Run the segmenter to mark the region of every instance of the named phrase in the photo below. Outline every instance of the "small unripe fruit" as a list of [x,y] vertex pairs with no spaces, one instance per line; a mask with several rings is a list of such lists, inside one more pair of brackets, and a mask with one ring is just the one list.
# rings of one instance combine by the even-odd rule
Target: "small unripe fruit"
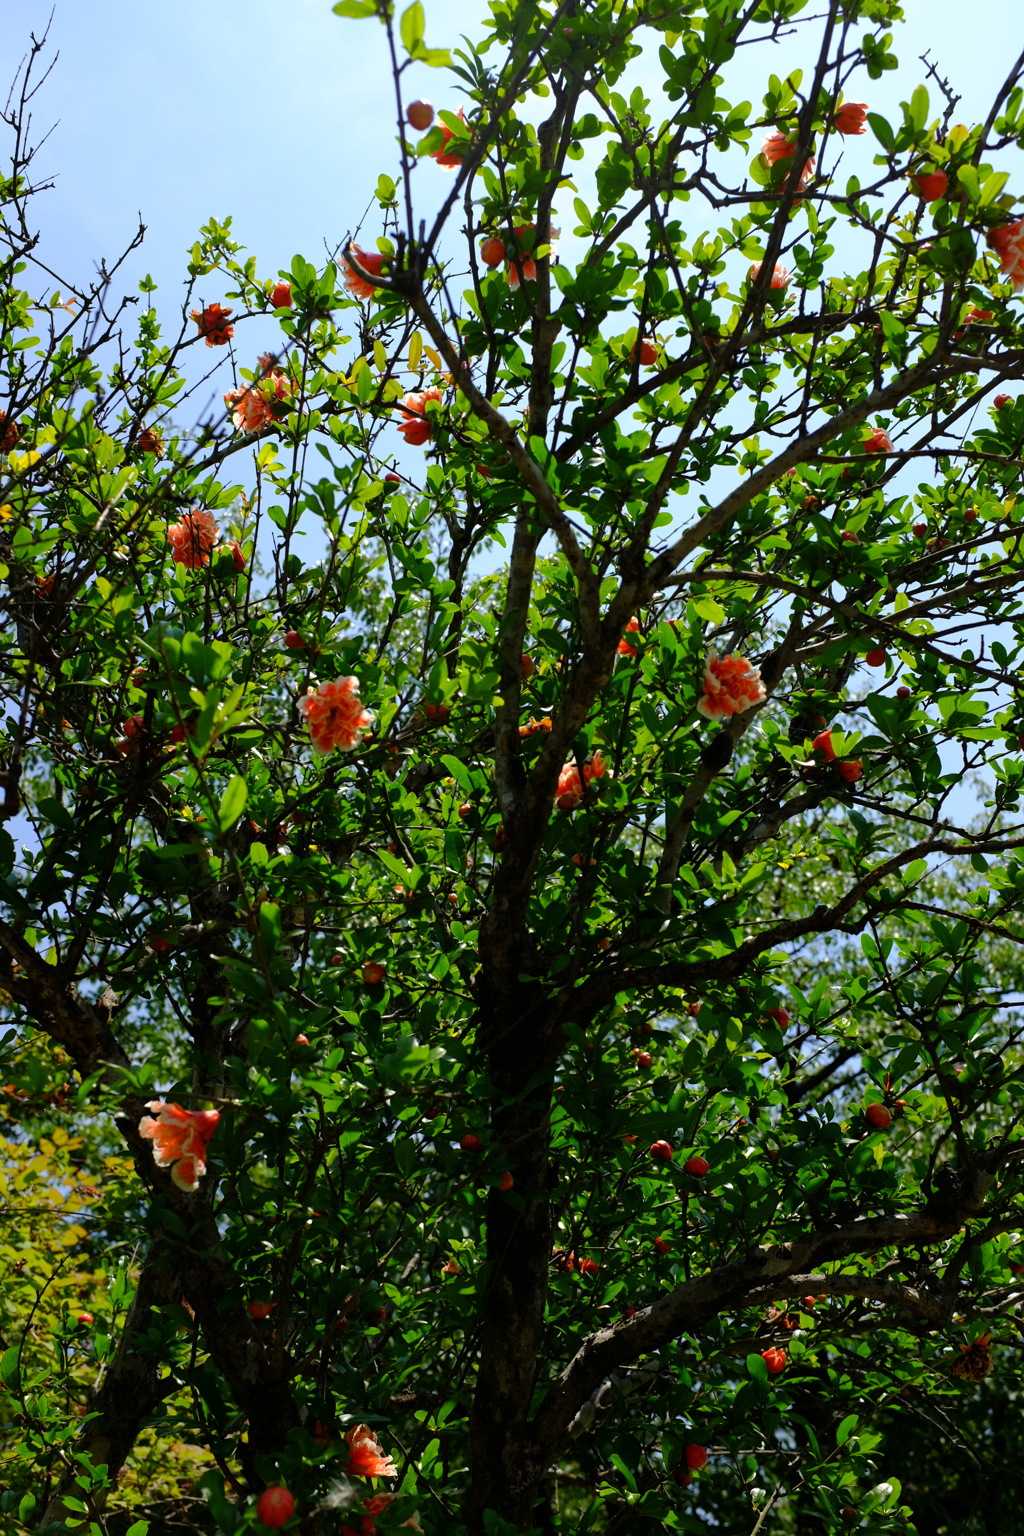
[[863,775],[863,766],[860,760],[852,759],[835,764],[836,769],[841,779],[848,783],[856,783]]
[[366,962],[362,968],[362,978],[364,983],[368,985],[377,985],[382,981],[385,973],[384,966],[376,962]]
[[923,200],[933,202],[945,196],[948,188],[948,179],[946,173],[940,169],[934,172],[914,177],[913,182]]
[[532,658],[529,654],[523,653],[521,660],[521,674],[522,680],[526,681],[533,676],[535,669],[535,665]]
[[673,1149],[670,1143],[665,1140],[658,1140],[651,1144],[649,1151],[651,1157],[662,1160],[670,1160],[673,1155]]
[[698,1471],[706,1465],[708,1457],[705,1447],[697,1444],[690,1444],[685,1447],[683,1454],[687,1467],[693,1471]]
[[927,533],[927,524],[922,522],[914,524],[912,528],[914,535],[920,538],[924,538]]
[[638,343],[634,343],[630,353],[630,358],[635,361],[638,355],[641,366],[651,366],[656,363],[658,355],[658,345],[653,339],[645,338]]
[[275,1485],[264,1490],[257,1503],[257,1517],[261,1523],[270,1528],[280,1528],[286,1524],[294,1512],[295,1502],[293,1495],[283,1486]]
[[1002,410],[1005,407],[1013,403],[1013,398],[1005,394],[999,394],[993,398],[993,407],[998,410]]
[[849,530],[843,530],[840,535],[841,542],[852,544],[859,544],[859,539],[856,533]]
[[876,647],[868,651],[865,656],[865,660],[866,664],[872,667],[879,667],[884,665],[886,660],[886,652],[884,648]]
[[92,1314],[87,1312],[83,1312],[77,1315],[77,1323],[82,1326],[88,1326],[94,1323],[94,1318]]
[[872,1103],[865,1109],[865,1119],[873,1129],[882,1130],[888,1127],[892,1119],[891,1111],[882,1104],[878,1103]]
[[426,131],[434,121],[434,108],[428,101],[420,99],[409,104],[406,113],[406,117],[410,126],[421,132]]
[[653,1058],[650,1052],[634,1049],[632,1054],[637,1066],[644,1069],[650,1068],[653,1062]]
[[305,1034],[300,1033],[296,1038],[294,1044],[297,1046],[303,1046],[307,1047],[311,1044],[308,1038]]
[[480,249],[481,258],[486,266],[493,268],[498,266],[504,261],[506,254],[505,242],[495,235],[483,240]]
[[655,1239],[653,1245],[656,1253],[660,1256],[666,1256],[671,1250],[670,1242],[660,1237]]
[[385,484],[390,484],[401,485],[401,476],[394,472],[389,472],[384,475],[383,479]]
[[460,1147],[463,1151],[469,1152],[474,1154],[479,1153],[482,1149],[483,1144],[481,1139],[474,1134],[468,1133],[461,1138]]
[[505,1171],[501,1174],[496,1186],[499,1192],[506,1192],[512,1188],[514,1183],[513,1175],[509,1171]]
[[964,521],[970,523],[976,521],[978,517],[977,508],[966,508],[963,515],[964,517]]
[[248,1303],[248,1312],[250,1317],[255,1320],[265,1320],[270,1316],[276,1304],[274,1302],[253,1300]]
[[286,648],[293,649],[300,649],[305,648],[306,642],[298,631],[291,629],[285,632],[284,637],[284,643]]
[[694,1480],[692,1472],[682,1464],[673,1469],[672,1475],[673,1479],[679,1486],[686,1487],[690,1486]]
[[708,1173],[710,1165],[706,1159],[698,1154],[688,1158],[684,1164],[684,1171],[694,1177],[702,1178]]
[[776,1021],[780,1028],[785,1029],[788,1025],[790,1021],[790,1016],[787,1010],[780,1008],[768,1010],[768,1016]]

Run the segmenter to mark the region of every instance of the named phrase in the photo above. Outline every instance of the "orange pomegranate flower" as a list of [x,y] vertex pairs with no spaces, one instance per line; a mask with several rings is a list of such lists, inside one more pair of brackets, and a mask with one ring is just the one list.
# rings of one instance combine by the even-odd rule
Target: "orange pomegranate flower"
[[[389,1493],[379,1493],[370,1496],[364,1501],[362,1514],[355,1517],[359,1522],[357,1526],[342,1523],[340,1536],[373,1536],[377,1529],[374,1517],[384,1512],[397,1496]],[[403,1522],[401,1528],[407,1528],[417,1531],[421,1531],[418,1515],[414,1513],[410,1518]]]
[[400,408],[405,418],[399,425],[399,430],[410,445],[422,445],[432,437],[432,424],[426,413],[426,405],[432,401],[440,402],[442,398],[442,389],[436,386],[432,386],[423,391],[411,393],[405,396]]
[[194,509],[184,514],[180,522],[168,526],[167,539],[172,548],[174,562],[190,569],[207,565],[210,554],[217,540],[218,530],[215,520],[209,512],[199,509]]
[[[779,131],[763,137],[761,155],[769,167],[781,161],[792,160],[798,142]],[[803,169],[798,175],[795,188],[796,192],[802,192],[814,171],[816,162],[813,156],[806,161]],[[795,172],[791,171],[781,190],[787,190]]]
[[707,718],[728,717],[744,712],[766,698],[766,691],[761,681],[759,670],[746,659],[734,654],[720,657],[711,652],[706,661],[702,697],[697,705],[697,710]]
[[779,131],[763,136],[761,154],[769,166],[774,166],[778,161],[792,157],[797,142]]
[[343,1439],[348,1448],[348,1459],[343,1469],[353,1475],[369,1478],[396,1476],[396,1469],[392,1459],[384,1454],[383,1449],[376,1435],[365,1424],[357,1424],[347,1431]]
[[[790,272],[780,263],[776,263],[769,284],[769,290],[781,290],[786,288],[790,281]],[[763,263],[759,261],[752,264],[748,272],[748,281],[753,285],[757,280],[761,271]]]
[[234,332],[234,327],[226,318],[232,314],[232,309],[216,303],[206,307],[202,311],[192,310],[189,317],[195,321],[208,346],[226,345],[230,340]]
[[987,243],[1000,256],[1002,274],[1009,277],[1015,292],[1019,292],[1024,286],[1024,220],[1017,221],[992,229],[987,236]]
[[985,1379],[994,1369],[991,1345],[991,1334],[983,1333],[971,1345],[963,1344],[959,1346],[961,1353],[960,1358],[954,1360],[951,1366],[952,1374],[976,1382]]
[[864,454],[886,454],[892,452],[892,443],[885,430],[880,428],[874,430],[863,443]]
[[215,1111],[189,1111],[172,1102],[152,1101],[146,1106],[157,1119],[143,1118],[139,1125],[139,1135],[152,1141],[154,1161],[158,1167],[172,1167],[172,1181],[183,1191],[196,1192],[199,1180],[206,1172],[205,1152],[219,1122],[219,1113]]
[[[515,243],[518,254],[513,256],[506,270],[507,283],[512,291],[518,291],[522,281],[536,281],[537,275],[536,259],[533,254],[539,242],[534,224],[525,224],[514,228]],[[552,227],[549,234],[547,243],[551,246],[551,255],[555,253],[554,242],[560,232]]]
[[567,811],[575,809],[583,800],[585,788],[593,779],[604,777],[609,771],[601,753],[597,750],[583,766],[582,781],[575,763],[566,764],[560,772],[556,793],[556,804],[558,808]]
[[[440,166],[447,169],[459,168],[469,147],[469,141],[460,137],[454,147],[449,148],[452,140],[455,136],[453,129],[442,121],[439,125],[443,136],[442,146],[430,156]],[[460,107],[455,115],[461,122],[465,122],[464,110]]]
[[[364,299],[371,299],[377,290],[373,283],[364,278],[343,256],[337,260],[345,288],[356,297]],[[352,241],[347,248],[354,256],[362,268],[376,277],[381,277],[383,264],[390,259],[383,254],[365,252]]]
[[839,133],[845,135],[863,135],[866,131],[866,119],[869,108],[867,104],[847,102],[840,107],[834,116],[834,126]]
[[[633,657],[637,654],[637,650],[624,637],[619,640],[616,650],[618,654],[629,657]],[[626,633],[637,633],[640,629],[640,622],[636,617],[632,617],[626,625]]]
[[315,690],[310,688],[299,703],[299,708],[306,720],[314,749],[318,754],[326,754],[335,749],[346,751],[354,749],[359,743],[361,731],[372,723],[373,716],[361,704],[358,692],[358,682],[354,675],[322,683]]
[[235,428],[247,435],[257,432],[278,419],[278,408],[296,392],[296,383],[273,364],[266,365],[262,356],[260,362],[263,369],[263,377],[251,386],[232,389],[224,394],[225,405],[230,409]]

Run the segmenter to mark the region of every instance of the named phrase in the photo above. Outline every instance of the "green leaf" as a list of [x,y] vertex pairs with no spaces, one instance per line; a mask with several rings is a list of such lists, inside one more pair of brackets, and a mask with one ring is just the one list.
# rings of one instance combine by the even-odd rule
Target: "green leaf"
[[978,199],[981,206],[986,206],[994,202],[1001,192],[1009,178],[1009,172],[997,172],[989,175],[981,186]]
[[20,1389],[18,1382],[19,1376],[19,1346],[10,1346],[0,1358],[0,1382],[7,1389],[17,1393]]
[[474,787],[472,775],[467,766],[459,759],[450,754],[442,754],[441,761],[464,792],[471,793]]
[[859,1421],[858,1413],[852,1413],[842,1420],[836,1431],[836,1440],[837,1446],[844,1445],[855,1429]]
[[913,126],[918,132],[922,132],[927,124],[929,108],[929,98],[927,90],[924,86],[917,86],[912,95],[908,113],[909,119]]
[[867,121],[879,142],[887,152],[892,153],[896,151],[896,138],[892,128],[886,119],[878,114],[868,112]]
[[746,1364],[749,1375],[757,1381],[767,1383],[768,1378],[767,1365],[761,1354],[750,1353],[746,1358]]
[[964,188],[970,201],[975,204],[979,202],[981,193],[979,177],[976,167],[972,165],[960,165],[957,170],[957,179]]
[[414,55],[423,42],[425,27],[425,20],[423,7],[419,0],[414,1],[403,13],[400,22],[400,37],[407,51]]
[[332,8],[333,14],[354,19],[363,19],[377,15],[377,5],[376,0],[339,0]]
[[240,775],[233,775],[223,793],[218,812],[218,821],[221,833],[226,833],[235,825],[245,808],[248,800],[248,789],[245,781]]

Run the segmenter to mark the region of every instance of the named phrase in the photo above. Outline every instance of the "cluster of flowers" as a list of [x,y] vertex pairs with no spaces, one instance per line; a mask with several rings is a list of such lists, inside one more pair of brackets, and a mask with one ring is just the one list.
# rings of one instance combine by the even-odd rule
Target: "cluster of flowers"
[[[174,562],[190,569],[207,566],[219,537],[219,529],[212,514],[202,509],[192,509],[184,514],[179,522],[169,525],[167,531],[167,541],[171,545]],[[237,540],[229,539],[222,547],[231,553],[236,572],[246,569],[246,558]]]
[[[349,1475],[366,1478],[393,1477],[398,1475],[392,1457],[386,1456],[376,1435],[365,1424],[358,1424],[349,1429],[343,1437],[347,1450],[340,1469]],[[377,1529],[375,1517],[384,1513],[397,1496],[389,1493],[378,1493],[366,1498],[359,1514],[349,1517],[358,1523],[342,1523],[339,1536],[373,1536]],[[422,1529],[415,1514],[400,1527],[418,1531]]]
[[314,750],[320,754],[326,754],[335,749],[346,751],[354,749],[359,743],[361,732],[372,724],[373,715],[362,706],[359,696],[357,678],[350,676],[322,683],[315,690],[311,687],[299,702],[299,708],[306,720]]
[[1019,220],[991,229],[987,237],[988,244],[1000,256],[1002,273],[1008,276],[1015,292],[1019,292],[1024,286],[1024,220]]
[[273,354],[262,354],[258,359],[260,378],[250,386],[240,386],[226,392],[222,398],[229,409],[236,429],[248,435],[258,432],[275,420],[281,412],[281,408],[297,391],[297,383],[283,372]]
[[744,658],[734,654],[718,657],[714,652],[706,658],[702,696],[697,705],[698,712],[708,718],[730,717],[744,712],[765,699],[766,692],[758,669]]
[[[836,131],[845,136],[865,134],[866,130],[867,103],[843,103],[834,116],[833,121]],[[769,167],[786,160],[792,160],[797,146],[797,138],[779,131],[763,137],[761,155]],[[783,191],[793,190],[799,195],[815,172],[816,159],[812,155],[805,163],[803,169],[798,173],[791,169],[783,184]]]
[[555,802],[559,809],[570,812],[583,802],[586,787],[595,779],[611,774],[600,752],[596,750],[582,768],[582,777],[579,769],[575,763],[569,763],[564,766],[559,775]]
[[[231,308],[223,306],[219,303],[212,303],[201,310],[192,310],[190,314],[207,346],[223,346],[229,343],[234,333],[234,326],[229,319],[233,312]],[[290,283],[281,280],[272,288],[269,297],[272,308],[291,308],[293,303]]]
[[[515,227],[512,232],[513,242],[513,251],[506,268],[506,279],[513,292],[519,289],[522,281],[536,282],[537,276],[535,253],[538,243],[536,226],[530,222]],[[505,240],[495,234],[483,239],[480,250],[481,258],[486,266],[493,268],[505,261],[508,252]],[[552,256],[556,251],[555,243],[560,231],[551,226],[545,243],[549,244]]]
[[202,311],[194,310],[190,312],[190,318],[197,324],[200,334],[204,337],[207,347],[227,345],[234,333],[234,327],[227,319],[233,313],[231,308],[215,303],[205,307]]
[[[744,658],[733,654],[720,658],[713,652],[706,658],[702,697],[697,706],[699,712],[707,718],[728,717],[745,711],[765,699],[766,692],[760,678],[759,670]],[[624,636],[618,643],[617,650],[620,655],[631,657],[638,653]],[[637,633],[640,629],[640,621],[634,616],[626,626],[626,634]]]
[[199,1180],[206,1172],[206,1149],[216,1129],[219,1119],[218,1111],[189,1111],[172,1102],[152,1101],[146,1107],[155,1118],[144,1117],[139,1124],[139,1136],[151,1140],[154,1160],[158,1167],[172,1167],[171,1177],[176,1186],[186,1192],[196,1192]]
[[441,388],[437,386],[431,386],[420,392],[413,392],[406,395],[400,408],[404,416],[398,429],[409,445],[422,445],[432,437],[432,424],[426,412],[427,405],[431,402],[441,403],[443,395]]

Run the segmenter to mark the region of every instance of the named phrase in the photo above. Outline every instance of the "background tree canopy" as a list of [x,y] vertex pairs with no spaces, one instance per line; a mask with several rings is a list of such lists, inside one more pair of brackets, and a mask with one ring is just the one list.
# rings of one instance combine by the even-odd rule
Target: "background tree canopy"
[[[491,0],[482,40],[435,48],[421,4],[340,0],[338,26],[375,25],[394,70],[397,138],[361,229],[342,232],[336,260],[265,273],[215,221],[192,248],[185,305],[120,294],[117,270],[56,276],[38,259],[30,113],[47,58],[34,44],[5,111],[12,166],[2,185],[2,725],[0,1144],[0,1516],[5,1534],[58,1528],[106,1536],[289,1529],[327,1536],[702,1531],[989,1533],[1019,1525],[1023,1055],[1024,745],[1021,596],[1024,230],[1013,191],[1024,127],[1023,57],[976,126],[956,121],[955,59],[913,75],[897,120],[872,110],[872,85],[897,66],[899,7],[887,0],[757,1]],[[406,99],[409,62],[435,66],[439,106]],[[761,70],[754,101],[731,82]]]

